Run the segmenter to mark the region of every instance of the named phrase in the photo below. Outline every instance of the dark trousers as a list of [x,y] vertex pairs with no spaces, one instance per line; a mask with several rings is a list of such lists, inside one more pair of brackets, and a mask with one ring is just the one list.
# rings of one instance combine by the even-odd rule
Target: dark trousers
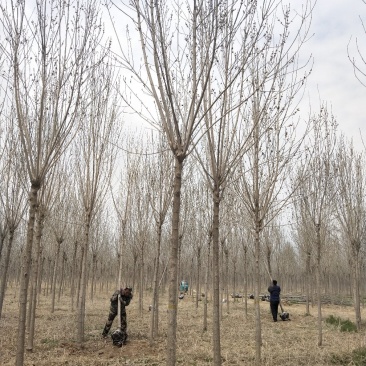
[[272,315],[274,321],[278,321],[277,320],[278,313],[279,301],[270,301],[270,307]]
[[[109,332],[112,325],[113,321],[117,315],[118,311],[117,303],[111,303],[110,309],[107,322],[106,323],[102,334],[106,336]],[[121,317],[119,327],[122,333],[127,334],[127,319],[126,312],[123,307],[123,309],[121,312]]]

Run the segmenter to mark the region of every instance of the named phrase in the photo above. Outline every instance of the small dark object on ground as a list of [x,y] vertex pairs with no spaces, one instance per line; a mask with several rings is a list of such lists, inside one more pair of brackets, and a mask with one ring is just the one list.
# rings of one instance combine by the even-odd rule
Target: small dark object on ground
[[289,313],[287,312],[282,312],[282,314],[280,314],[280,317],[283,321],[290,320],[289,317]]
[[182,293],[180,294],[179,295],[179,299],[183,299],[184,298],[184,294]]
[[120,347],[122,347],[122,345],[126,344],[127,339],[127,335],[126,335],[122,332],[120,328],[118,328],[111,334],[112,342],[113,340],[113,345]]
[[254,295],[252,294],[250,294],[249,297],[250,299],[254,299]]
[[231,294],[231,297],[234,298],[241,298],[244,296],[238,293],[234,293],[236,294]]

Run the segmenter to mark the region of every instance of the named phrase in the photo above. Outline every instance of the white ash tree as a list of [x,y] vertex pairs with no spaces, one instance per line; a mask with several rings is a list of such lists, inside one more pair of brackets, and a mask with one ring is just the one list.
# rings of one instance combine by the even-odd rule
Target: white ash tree
[[336,217],[339,223],[342,235],[345,248],[350,266],[350,271],[352,283],[353,302],[357,329],[361,330],[361,309],[360,305],[361,301],[361,269],[365,247],[364,245],[366,236],[366,209],[365,190],[366,186],[365,159],[363,152],[357,152],[351,141],[347,142],[343,137],[337,147],[336,156],[334,163],[337,177],[336,184],[337,199],[336,208]]
[[[38,289],[40,288],[42,279],[40,274],[42,257],[44,249],[43,241],[44,229],[45,225],[49,224],[48,218],[52,209],[52,204],[58,194],[57,189],[60,185],[55,182],[56,177],[61,176],[59,168],[60,167],[59,160],[55,167],[46,177],[38,193],[38,201],[36,213],[35,232],[33,247],[33,255],[31,267],[31,282],[29,286],[29,300],[27,322],[28,336],[26,350],[33,351],[35,332],[36,309],[38,302]],[[57,261],[54,261],[54,273],[53,277],[56,277]],[[55,284],[52,280],[51,284],[52,288],[52,295],[54,295],[54,288]],[[54,309],[54,297],[52,297],[52,303],[51,314]],[[66,182],[62,182],[64,188]]]
[[[264,39],[261,52],[256,55],[247,66],[248,74],[247,83],[248,93],[251,97],[242,116],[246,123],[248,143],[248,151],[244,154],[240,167],[237,171],[237,178],[235,187],[238,196],[244,202],[246,213],[250,219],[250,226],[254,239],[255,264],[254,269],[255,285],[254,289],[256,321],[256,364],[260,364],[261,360],[262,333],[259,301],[260,287],[260,271],[263,261],[262,254],[262,234],[264,227],[270,224],[275,217],[279,215],[292,193],[288,188],[287,178],[300,154],[300,149],[306,134],[306,126],[301,126],[300,121],[296,115],[308,73],[306,69],[306,62],[301,66],[299,61],[301,47],[306,39],[308,28],[308,18],[312,12],[308,1],[303,14],[295,16],[299,23],[292,21],[292,13],[289,7],[282,4],[276,8],[276,3],[272,3],[272,10],[267,24],[268,30]],[[294,35],[290,37],[291,29],[296,23],[296,29]]]
[[[81,345],[84,341],[85,318],[86,304],[86,291],[88,280],[88,263],[90,252],[90,231],[97,214],[104,204],[114,168],[117,151],[117,143],[120,134],[118,109],[115,91],[118,86],[118,82],[113,66],[109,59],[105,58],[103,63],[100,63],[98,68],[91,69],[88,75],[88,90],[84,93],[81,107],[83,111],[79,121],[80,129],[73,146],[74,161],[76,178],[76,188],[78,193],[79,205],[82,215],[83,226],[81,243],[82,247],[80,292],[79,293],[77,327],[77,340]],[[100,55],[96,52],[93,61],[97,61]]]
[[318,320],[318,347],[323,344],[321,294],[322,259],[326,245],[329,240],[329,227],[332,213],[334,209],[333,202],[335,190],[335,178],[333,166],[334,156],[336,144],[336,135],[337,123],[333,115],[328,110],[324,104],[317,115],[312,116],[311,120],[312,128],[309,137],[311,146],[310,150],[314,152],[309,157],[306,167],[299,165],[299,183],[297,189],[298,194],[303,202],[303,208],[306,222],[311,221],[313,233],[311,237],[315,241],[312,243],[315,262],[316,286]]
[[152,136],[151,144],[157,151],[148,156],[148,163],[146,164],[148,185],[149,185],[148,199],[152,212],[152,216],[155,222],[156,238],[156,242],[153,255],[154,259],[154,272],[151,316],[150,333],[150,343],[152,343],[158,334],[159,316],[159,278],[161,274],[160,264],[161,260],[161,253],[163,233],[163,227],[166,222],[171,205],[173,189],[173,168],[169,148],[160,136],[156,138]]
[[3,305],[7,286],[10,261],[13,250],[15,232],[19,227],[24,219],[27,205],[26,196],[24,168],[21,157],[19,160],[19,144],[14,129],[14,113],[7,116],[2,115],[1,120],[1,125],[4,129],[0,132],[3,138],[4,147],[1,161],[1,178],[0,185],[1,189],[0,202],[1,212],[4,218],[0,232],[0,259],[1,265],[0,294],[0,317],[1,319]]
[[[310,301],[312,298],[312,286],[314,275],[315,254],[314,241],[315,236],[311,219],[306,211],[305,203],[300,194],[298,195],[294,195],[292,200],[293,208],[293,212],[292,216],[295,222],[292,232],[294,242],[299,252],[300,258],[300,263],[303,263],[305,288],[306,308],[306,314],[310,315]],[[293,183],[297,188],[297,185],[301,184],[303,178],[301,172],[298,177],[293,178]]]
[[[132,85],[135,89],[130,91],[130,95],[123,97],[129,106],[137,105],[136,114],[147,120],[164,133],[173,155],[175,165],[172,222],[172,236],[169,263],[169,296],[168,313],[169,321],[167,343],[167,365],[176,364],[176,337],[178,289],[177,287],[180,214],[182,175],[184,162],[191,151],[194,136],[201,133],[199,126],[204,114],[202,106],[221,40],[224,36],[221,31],[226,14],[226,7],[218,1],[210,2],[203,0],[196,0],[192,3],[183,0],[173,4],[166,1],[156,2],[135,0],[127,4],[123,3],[123,13],[129,16],[133,27],[127,37],[135,42],[132,32],[136,28],[140,42],[139,50],[142,62],[138,63],[131,51],[137,49],[130,43],[120,49],[120,62],[130,73],[126,78],[126,89]],[[149,104],[140,98],[141,92],[150,96],[156,111],[156,115]],[[136,83],[142,85],[141,89],[136,88]],[[205,111],[211,110],[208,104]],[[129,84],[130,76],[133,82]],[[212,106],[216,100],[211,100]],[[134,98],[135,104],[130,98]]]
[[34,8],[27,7],[25,0],[3,2],[0,6],[2,28],[5,35],[5,41],[0,47],[5,56],[9,72],[1,75],[11,85],[12,97],[15,107],[19,142],[22,148],[30,184],[29,193],[29,205],[27,237],[22,256],[22,272],[19,301],[18,341],[16,356],[16,366],[23,365],[27,300],[36,207],[38,193],[46,177],[74,135],[75,120],[78,116],[81,97],[84,91],[85,72],[93,66],[91,58],[101,41],[102,31],[98,18],[98,9],[95,1],[73,1],[69,3],[50,0],[36,3]]

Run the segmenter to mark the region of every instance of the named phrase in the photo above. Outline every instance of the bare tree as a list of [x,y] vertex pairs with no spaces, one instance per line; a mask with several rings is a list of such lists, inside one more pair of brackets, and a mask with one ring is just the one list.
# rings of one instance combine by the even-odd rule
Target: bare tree
[[159,315],[159,283],[160,269],[162,236],[163,226],[166,221],[166,217],[172,201],[172,191],[173,171],[171,161],[168,155],[169,152],[161,139],[159,139],[157,144],[153,144],[158,150],[158,154],[156,158],[153,154],[147,165],[147,176],[149,187],[148,197],[156,227],[156,251],[154,255],[154,279],[152,301],[150,333],[150,342],[151,344],[158,333]]
[[274,20],[268,24],[267,34],[273,35],[276,41],[271,38],[258,55],[252,59],[248,67],[249,72],[247,84],[251,92],[251,99],[243,116],[247,121],[247,133],[249,137],[249,149],[243,158],[241,167],[237,172],[237,181],[236,186],[237,194],[242,198],[246,208],[246,213],[250,218],[254,241],[255,265],[254,269],[255,285],[254,291],[256,320],[256,363],[260,365],[262,343],[260,309],[259,303],[260,285],[260,270],[262,262],[261,251],[262,244],[261,239],[263,229],[279,214],[289,199],[291,192],[285,193],[287,179],[295,161],[300,156],[299,151],[307,132],[300,132],[297,137],[299,122],[296,118],[298,104],[301,99],[301,93],[307,73],[300,75],[301,68],[298,62],[300,48],[304,41],[307,30],[307,18],[312,10],[308,7],[300,17],[296,35],[296,44],[289,39],[290,26],[290,8],[285,6],[277,7],[272,3],[270,18],[275,14],[282,19],[280,35],[276,38],[279,31]]
[[335,166],[337,173],[337,196],[338,198],[336,207],[337,211],[336,216],[346,239],[347,254],[349,259],[352,282],[354,307],[357,327],[359,331],[361,327],[360,291],[361,275],[362,251],[366,233],[366,213],[365,190],[366,184],[364,167],[365,163],[364,155],[361,153],[357,153],[351,143],[347,144],[345,141],[341,141],[338,147],[336,155]]
[[[14,234],[24,216],[26,207],[26,192],[24,188],[24,182],[25,176],[22,164],[22,159],[19,159],[19,153],[16,138],[14,134],[14,120],[10,116],[8,120],[7,131],[3,132],[6,137],[4,140],[5,148],[2,161],[3,165],[1,172],[1,191],[4,193],[0,195],[1,210],[5,218],[3,227],[0,230],[0,239],[1,243],[0,254],[0,259],[2,258],[1,253],[2,245],[7,234],[8,238],[6,248],[6,253],[4,257],[4,269],[1,275],[0,286],[0,317],[1,319],[2,310],[7,284],[10,261],[14,240]],[[1,126],[5,126],[4,122]]]
[[[314,264],[315,260],[315,253],[314,255],[315,248],[313,244],[315,242],[315,238],[313,224],[306,210],[305,203],[301,196],[295,195],[293,198],[293,216],[295,220],[295,226],[293,231],[294,241],[300,253],[300,258],[304,263],[304,271],[306,299],[306,314],[310,314],[310,303]],[[295,186],[301,185],[302,179],[303,179],[302,174],[297,179],[301,180],[297,182],[295,177]]]
[[298,191],[303,202],[307,214],[312,223],[315,236],[315,241],[314,245],[315,249],[316,275],[317,302],[318,314],[318,345],[322,346],[322,320],[321,297],[321,261],[326,238],[328,234],[327,229],[331,213],[332,192],[334,192],[334,175],[332,171],[332,163],[334,154],[336,134],[336,122],[333,116],[328,112],[327,108],[323,106],[318,114],[312,118],[312,127],[314,155],[312,156],[306,169],[300,168],[301,172],[300,183]]
[[[157,112],[157,118],[151,115],[148,107],[142,99],[138,98],[139,104],[144,110],[148,120],[164,132],[174,157],[175,166],[172,223],[172,236],[169,263],[169,290],[168,313],[169,321],[167,343],[167,365],[175,365],[176,359],[177,290],[177,281],[180,209],[183,163],[190,152],[190,148],[194,135],[198,133],[199,122],[202,117],[201,106],[207,88],[218,47],[218,41],[222,19],[220,11],[219,2],[215,0],[212,6],[201,0],[195,0],[192,4],[179,2],[173,6],[166,1],[155,3],[149,0],[140,1],[136,0],[122,10],[130,17],[139,34],[143,65],[143,69],[135,63],[133,56],[129,52],[131,44],[126,48],[121,48],[121,62],[131,73],[135,79],[143,85],[144,92],[152,96]],[[199,44],[198,39],[201,34],[206,36],[204,44]],[[135,91],[132,95],[136,96],[139,92]],[[124,99],[131,106],[128,98]],[[138,112],[140,116],[144,114]]]
[[35,11],[27,13],[26,1],[22,0],[1,3],[2,22],[7,41],[2,43],[1,50],[6,56],[10,72],[6,76],[11,82],[16,113],[19,138],[22,147],[30,183],[28,224],[26,245],[23,252],[19,302],[18,341],[16,357],[16,366],[23,365],[27,298],[30,266],[33,241],[34,226],[38,192],[46,176],[72,138],[75,119],[78,115],[80,102],[83,89],[85,71],[93,65],[89,61],[90,55],[95,52],[96,47],[100,40],[101,31],[97,18],[98,12],[94,2],[75,2],[74,6],[68,3],[51,1],[37,2]]
[[75,160],[77,187],[83,213],[82,253],[80,287],[78,310],[78,318],[77,337],[79,344],[84,342],[86,290],[88,276],[87,272],[90,241],[90,228],[98,210],[102,208],[112,174],[116,156],[116,143],[119,137],[118,118],[118,112],[114,90],[116,81],[112,65],[107,62],[92,70],[89,76],[89,90],[85,93],[83,105],[84,113],[80,121],[81,129],[77,137],[75,147]]

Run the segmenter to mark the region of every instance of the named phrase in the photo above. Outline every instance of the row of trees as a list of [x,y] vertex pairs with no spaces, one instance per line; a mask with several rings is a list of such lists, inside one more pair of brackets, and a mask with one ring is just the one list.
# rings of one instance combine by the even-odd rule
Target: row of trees
[[[87,291],[91,300],[98,287],[121,286],[126,281],[138,289],[140,314],[144,305],[144,289],[152,288],[151,342],[158,335],[159,315],[159,295],[168,287],[168,310],[167,365],[175,365],[178,281],[187,276],[196,289],[196,307],[201,290],[212,293],[213,345],[214,365],[221,365],[220,322],[222,288],[229,297],[229,290],[254,291],[256,315],[256,362],[261,360],[261,326],[259,300],[267,275],[279,277],[294,293],[306,290],[308,300],[314,296],[310,286],[315,278],[318,308],[319,330],[318,345],[322,344],[321,315],[321,294],[335,288],[350,291],[348,278],[351,273],[357,325],[361,322],[360,312],[364,233],[364,186],[363,155],[355,151],[351,143],[337,136],[336,122],[325,104],[315,116],[300,117],[299,105],[309,72],[308,62],[299,64],[301,46],[307,37],[312,9],[308,1],[301,14],[291,12],[290,7],[276,1],[196,1],[183,3],[135,1],[107,6],[119,49],[106,40],[101,9],[97,1],[58,2],[51,0],[38,3],[30,12],[24,1],[9,1],[0,6],[3,35],[0,58],[2,75],[1,103],[1,211],[0,254],[2,275],[0,299],[0,317],[7,283],[19,283],[19,317],[16,365],[24,363],[25,329],[29,330],[26,348],[32,351],[37,298],[43,289],[52,298],[50,311],[54,312],[56,296],[69,293],[71,310],[77,309],[77,338],[81,345],[84,341]],[[142,121],[152,127],[147,133],[133,131],[122,124],[130,119],[135,125]],[[207,329],[207,297],[203,327]],[[305,282],[300,276],[299,267],[307,274]],[[127,30],[125,35],[116,26],[123,24]]]

